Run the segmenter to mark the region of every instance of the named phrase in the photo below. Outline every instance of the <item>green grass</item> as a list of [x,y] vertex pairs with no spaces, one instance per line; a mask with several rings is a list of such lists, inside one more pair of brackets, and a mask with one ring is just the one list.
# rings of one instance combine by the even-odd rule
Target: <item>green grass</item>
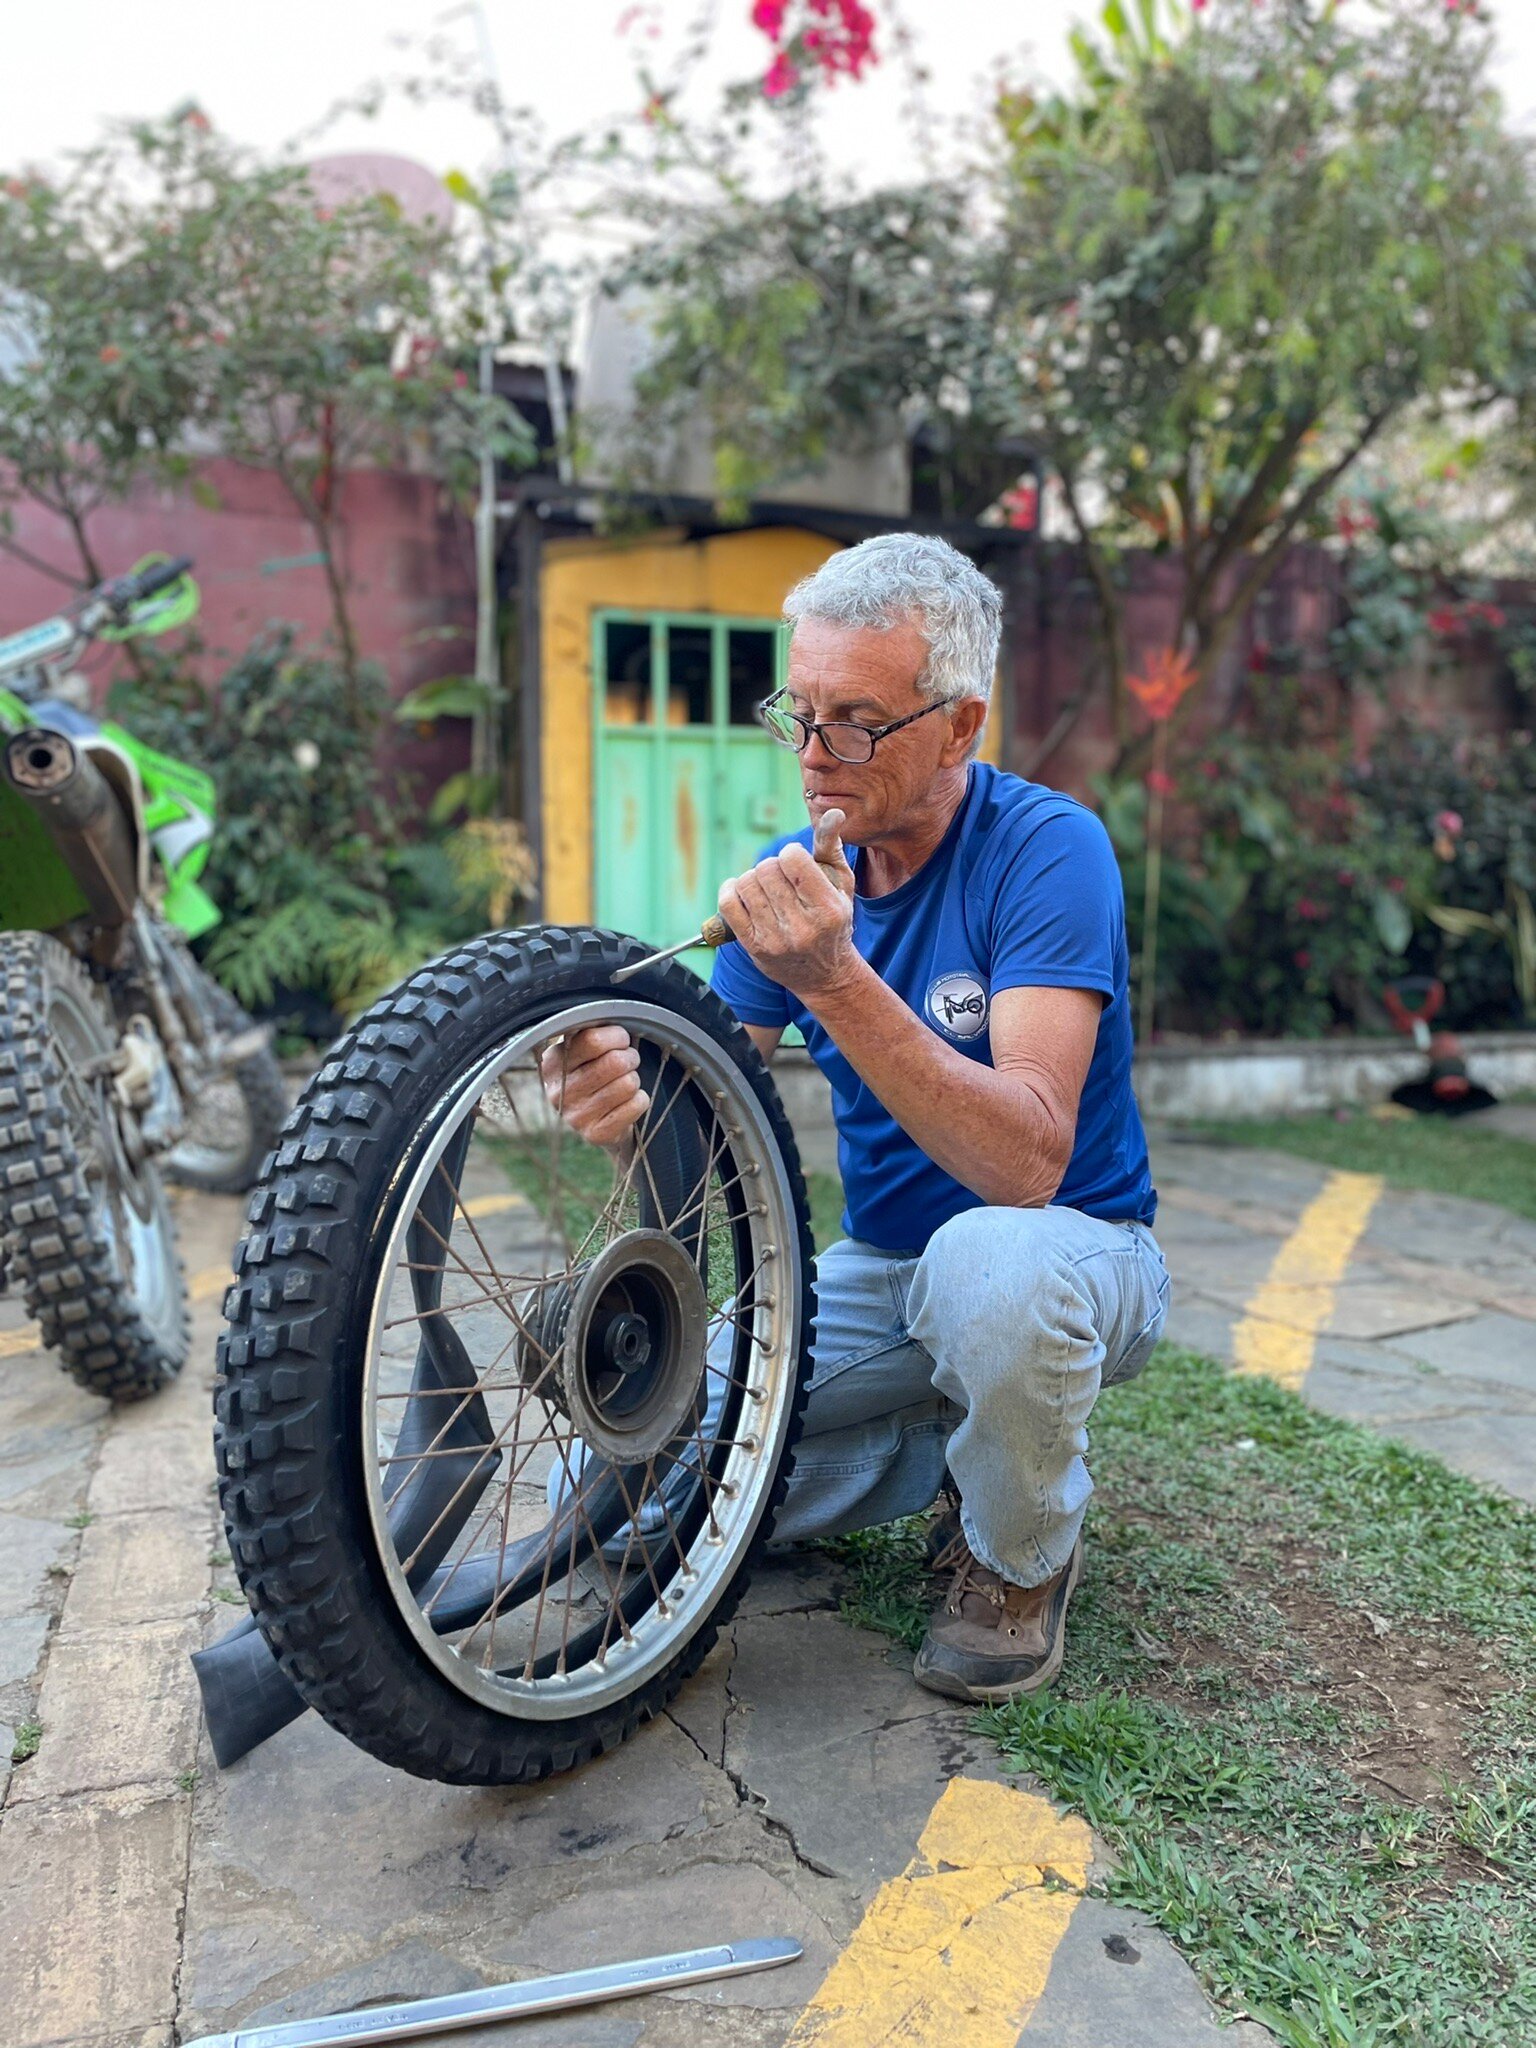
[[20,1764],[29,1760],[36,1754],[41,1742],[43,1731],[41,1722],[33,1719],[24,1719],[15,1725],[11,1758],[12,1764]]
[[1180,1127],[1189,1135],[1225,1144],[1257,1146],[1283,1151],[1333,1167],[1380,1175],[1393,1185],[1491,1201],[1536,1221],[1536,1144],[1498,1132],[1471,1128],[1464,1121],[1431,1116],[1403,1120],[1327,1113],[1285,1119],[1204,1121]]
[[808,1171],[805,1175],[809,1204],[813,1243],[818,1253],[843,1236],[841,1221],[844,1199],[841,1182],[838,1174],[822,1171]]
[[[1230,1378],[1216,1363],[1164,1347],[1137,1383],[1110,1392],[1096,1411],[1087,1576],[1072,1611],[1066,1667],[1055,1691],[983,1716],[1010,1764],[1090,1820],[1117,1859],[1107,1895],[1153,1916],[1179,1942],[1222,2007],[1262,2018],[1289,2048],[1467,2048],[1536,2038],[1536,1517],[1417,1453],[1319,1413],[1267,1381]],[[921,1524],[902,1524],[835,1545],[850,1570],[849,1617],[913,1643],[933,1592],[921,1569]]]

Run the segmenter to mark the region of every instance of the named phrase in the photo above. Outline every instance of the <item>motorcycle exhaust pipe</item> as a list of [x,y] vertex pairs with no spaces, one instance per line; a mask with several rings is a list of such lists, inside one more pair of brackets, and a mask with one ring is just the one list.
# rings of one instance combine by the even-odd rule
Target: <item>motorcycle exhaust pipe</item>
[[105,926],[122,926],[131,919],[138,896],[138,868],[132,831],[124,808],[101,769],[62,732],[34,727],[13,737],[3,756],[6,777],[15,793],[43,821],[94,915]]

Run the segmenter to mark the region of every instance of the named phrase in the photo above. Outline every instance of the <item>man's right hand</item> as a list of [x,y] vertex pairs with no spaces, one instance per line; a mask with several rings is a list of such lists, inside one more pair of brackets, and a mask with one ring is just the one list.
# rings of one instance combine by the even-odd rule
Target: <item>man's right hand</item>
[[588,1026],[573,1035],[545,1046],[540,1055],[540,1074],[546,1098],[571,1129],[588,1142],[610,1149],[619,1148],[650,1106],[650,1099],[639,1083],[639,1056],[626,1029],[620,1025]]

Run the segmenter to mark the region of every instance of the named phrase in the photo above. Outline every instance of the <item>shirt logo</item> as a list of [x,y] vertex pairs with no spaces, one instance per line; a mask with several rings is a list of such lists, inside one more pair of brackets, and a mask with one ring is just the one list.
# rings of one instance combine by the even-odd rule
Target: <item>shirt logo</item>
[[954,972],[939,977],[929,988],[926,1005],[930,1018],[946,1034],[963,1041],[975,1038],[985,1030],[988,1016],[988,996],[982,984],[975,975],[967,972]]

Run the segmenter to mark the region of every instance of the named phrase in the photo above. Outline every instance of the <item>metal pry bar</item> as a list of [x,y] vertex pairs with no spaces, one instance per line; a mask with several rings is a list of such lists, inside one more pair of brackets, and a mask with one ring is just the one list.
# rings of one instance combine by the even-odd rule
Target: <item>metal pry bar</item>
[[206,2037],[189,2044],[189,2048],[352,2048],[352,2044],[400,2041],[503,2020],[512,2020],[705,1981],[750,1974],[800,1959],[801,1944],[787,1938],[759,1938],[442,1996]]
[[643,957],[614,971],[610,979],[615,982],[624,981],[646,968],[660,964],[696,947],[716,948],[726,943],[734,936],[729,927],[717,913],[708,918],[699,933],[670,947]]

